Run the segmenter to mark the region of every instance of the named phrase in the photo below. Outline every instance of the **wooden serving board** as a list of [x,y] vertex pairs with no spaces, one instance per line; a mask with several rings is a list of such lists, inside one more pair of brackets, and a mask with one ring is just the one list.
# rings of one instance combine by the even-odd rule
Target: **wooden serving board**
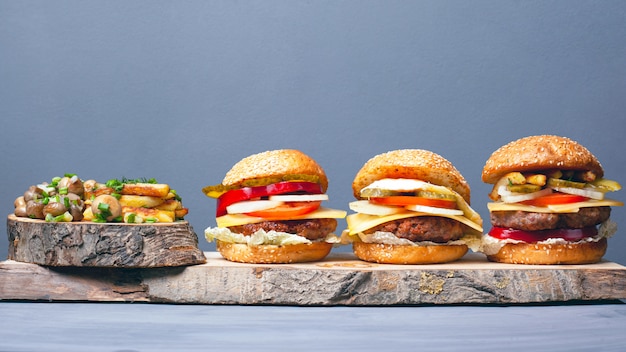
[[180,266],[198,264],[206,262],[203,252],[198,247],[198,237],[187,220],[170,223],[135,224],[117,223],[69,222],[54,223],[18,217],[12,214],[7,217],[7,230],[9,245],[8,259],[24,262],[49,266],[90,267],[145,268]]
[[317,306],[350,305],[354,306],[456,304],[506,304],[626,299],[626,267],[610,262],[587,265],[536,266],[490,263],[480,254],[468,254],[457,262],[434,265],[393,265],[368,263],[358,260],[350,253],[331,253],[328,258],[320,262],[296,264],[244,264],[225,261],[217,252],[204,252],[208,262],[199,265],[145,269],[95,268],[77,267],[48,267],[8,260],[0,263],[0,300],[89,301],[159,302],[201,304],[282,305]]

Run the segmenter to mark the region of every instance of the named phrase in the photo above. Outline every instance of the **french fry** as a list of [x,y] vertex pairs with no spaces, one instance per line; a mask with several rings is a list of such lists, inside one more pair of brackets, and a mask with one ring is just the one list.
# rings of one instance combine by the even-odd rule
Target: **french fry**
[[170,192],[170,188],[168,184],[137,183],[128,183],[123,186],[121,193],[123,195],[131,195],[148,196],[162,198],[166,198]]
[[161,210],[168,210],[172,211],[183,208],[182,207],[182,203],[179,201],[175,199],[167,199],[162,203],[154,207],[155,208]]
[[127,215],[133,213],[137,219],[138,216],[139,218],[137,222],[145,222],[150,218],[154,219],[158,222],[175,222],[175,215],[173,211],[162,210],[146,208],[138,207],[123,206],[122,209],[123,216],[125,220],[128,218]]
[[94,217],[91,206],[88,206],[83,212],[83,220],[81,221],[91,221],[95,218]]
[[183,219],[184,217],[184,216],[188,214],[189,210],[188,208],[180,208],[182,209],[177,209],[174,211],[176,220],[177,219]]
[[120,195],[119,201],[122,206],[135,207],[153,208],[163,203],[164,199],[157,197],[148,196],[132,195]]
[[526,183],[528,183],[539,186],[544,186],[546,183],[547,178],[546,175],[540,174],[534,174],[526,176]]
[[97,182],[94,180],[88,180],[83,183],[84,187],[84,193],[83,197],[85,201],[91,202],[92,199],[100,195],[107,194],[111,194],[114,192],[113,188],[107,187],[106,188],[106,184]]
[[510,183],[511,184],[516,184],[518,185],[527,183],[526,182],[526,178],[522,173],[518,172],[511,172],[507,174],[503,177],[506,177]]

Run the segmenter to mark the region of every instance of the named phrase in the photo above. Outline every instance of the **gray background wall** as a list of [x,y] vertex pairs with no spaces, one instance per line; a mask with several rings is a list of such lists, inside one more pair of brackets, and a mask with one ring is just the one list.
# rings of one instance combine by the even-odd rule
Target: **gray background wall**
[[[325,168],[331,181],[329,206],[347,209],[353,176],[366,160],[378,153],[400,148],[425,148],[439,153],[455,164],[472,186],[472,205],[489,222],[485,205],[490,187],[481,183],[480,174],[486,158],[501,145],[523,136],[548,133],[569,136],[587,146],[602,161],[607,176],[626,184],[626,158],[624,151],[626,96],[626,1],[200,1],[0,1],[0,166],[0,213],[11,214],[13,200],[29,186],[70,171],[84,178],[154,177],[175,187],[191,211],[187,218],[200,236],[201,249],[214,249],[201,236],[205,227],[214,225],[215,202],[202,194],[201,187],[220,182],[225,172],[242,157],[268,149],[297,148],[312,156]],[[606,258],[626,265],[626,235],[622,229],[610,242]],[[624,230],[626,222],[624,208],[614,208],[612,217]],[[0,257],[4,257],[8,246],[5,230],[0,237]],[[613,197],[624,201],[623,191]]]

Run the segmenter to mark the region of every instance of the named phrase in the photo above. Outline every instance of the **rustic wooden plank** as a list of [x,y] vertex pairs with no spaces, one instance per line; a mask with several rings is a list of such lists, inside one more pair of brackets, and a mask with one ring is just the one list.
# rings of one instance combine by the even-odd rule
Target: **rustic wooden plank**
[[142,283],[142,276],[139,270],[135,269],[92,268],[70,267],[48,267],[8,260],[0,263],[0,299],[39,301],[89,301],[112,302],[120,301],[135,302],[150,302],[146,292],[148,288]]
[[51,266],[135,268],[180,266],[204,263],[206,259],[203,253],[198,247],[198,238],[190,224],[186,221],[170,223],[139,224],[79,222],[61,223],[49,223],[44,221],[17,217],[11,214],[7,220],[7,231],[9,243],[9,251],[8,258],[16,261]]
[[444,304],[508,304],[626,299],[626,267],[609,262],[586,265],[535,266],[494,263],[488,262],[481,255],[469,254],[455,263],[416,266],[404,265],[389,265],[361,262],[348,253],[332,253],[326,260],[316,263],[260,265],[228,262],[214,252],[206,252],[206,264],[183,267],[144,269],[88,268],[54,268],[10,261],[0,262],[0,300],[120,301],[168,302],[202,304],[238,304],[309,305],[405,305]]

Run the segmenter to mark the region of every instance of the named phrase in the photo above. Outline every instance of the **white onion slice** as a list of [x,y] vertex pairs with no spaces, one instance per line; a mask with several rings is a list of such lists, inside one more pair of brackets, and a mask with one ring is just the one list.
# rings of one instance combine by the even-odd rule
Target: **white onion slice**
[[359,213],[372,215],[383,216],[399,213],[405,211],[404,207],[393,206],[374,204],[366,200],[360,200],[349,203],[349,208],[354,211]]
[[504,185],[499,187],[498,186],[497,193],[498,195],[503,196],[510,196],[518,194],[508,190],[506,185]]
[[38,188],[47,193],[51,193],[55,191],[55,188],[51,186],[44,184],[38,184],[37,187]]
[[269,200],[275,201],[288,202],[294,202],[317,201],[324,201],[329,199],[327,194],[301,194],[299,195],[275,195],[269,196]]
[[406,205],[405,208],[412,211],[428,213],[436,215],[457,215],[461,216],[464,214],[462,210],[455,209],[441,208],[427,206],[419,205]]
[[284,203],[280,201],[264,200],[250,200],[248,201],[243,201],[239,202],[229,205],[226,209],[228,214],[236,214],[245,213],[263,210],[270,209],[279,206]]
[[553,187],[553,189],[560,192],[565,193],[582,196],[593,199],[600,200],[604,199],[604,192],[597,190],[589,188],[582,188],[582,189],[570,187]]
[[516,203],[537,198],[543,196],[551,194],[554,191],[550,188],[547,188],[536,192],[528,193],[512,193],[512,195],[505,196],[501,196],[501,200],[505,203]]

